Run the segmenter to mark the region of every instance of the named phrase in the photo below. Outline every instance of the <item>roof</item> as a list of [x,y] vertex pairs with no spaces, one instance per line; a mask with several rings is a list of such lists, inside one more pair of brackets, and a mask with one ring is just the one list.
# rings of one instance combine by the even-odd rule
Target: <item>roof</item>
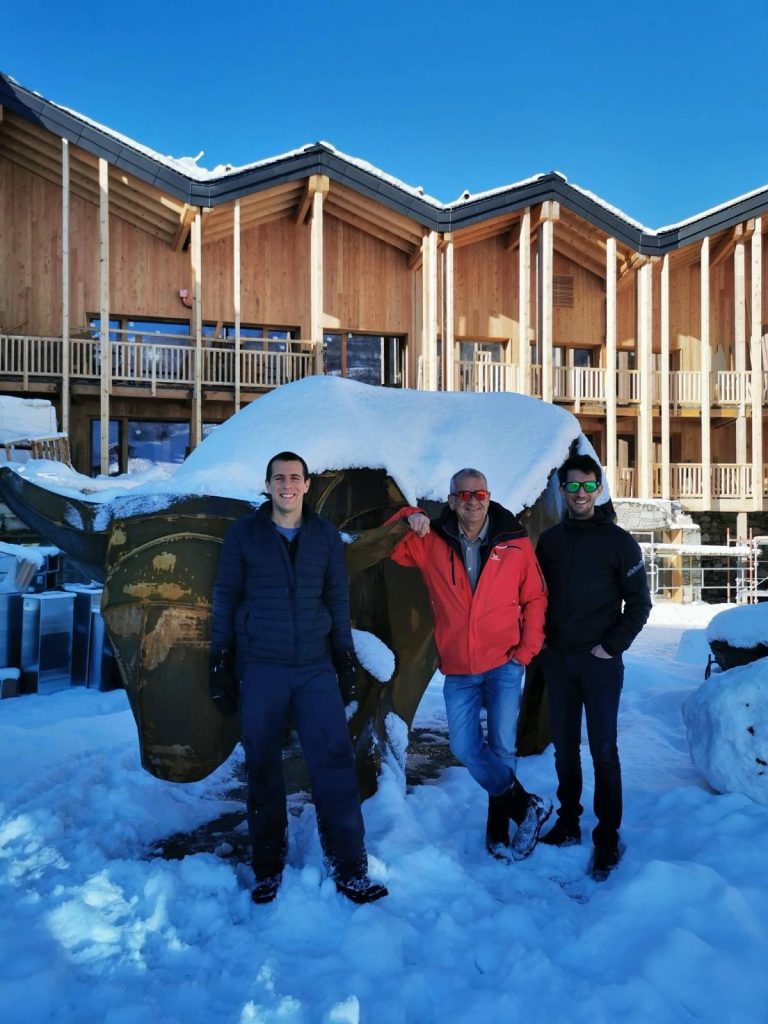
[[643,225],[589,191],[571,183],[556,170],[445,204],[366,162],[344,154],[326,142],[318,142],[238,168],[218,167],[211,171],[198,167],[195,159],[166,157],[76,112],[59,105],[18,84],[10,76],[0,73],[0,105],[24,118],[191,206],[213,208],[243,196],[320,174],[432,230],[446,233],[547,201],[554,201],[639,254],[661,255],[755,217],[768,208],[768,184],[681,222],[654,230]]

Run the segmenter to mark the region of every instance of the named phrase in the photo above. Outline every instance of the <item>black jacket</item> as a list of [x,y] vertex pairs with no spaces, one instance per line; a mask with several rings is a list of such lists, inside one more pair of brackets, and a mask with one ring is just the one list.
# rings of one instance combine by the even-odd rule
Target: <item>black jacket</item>
[[276,530],[271,518],[272,505],[269,500],[254,512],[235,521],[225,534],[214,588],[211,630],[211,651],[236,648],[237,663],[262,662],[292,665],[307,664],[328,657],[331,652],[352,651],[348,590],[342,543],[337,528],[305,506],[300,530],[292,542],[293,550]]
[[585,653],[600,643],[609,655],[616,656],[628,648],[647,620],[652,605],[641,550],[635,540],[598,506],[593,516],[586,520],[567,519],[543,532],[539,539],[536,552],[549,592],[545,631],[547,646],[563,652]]

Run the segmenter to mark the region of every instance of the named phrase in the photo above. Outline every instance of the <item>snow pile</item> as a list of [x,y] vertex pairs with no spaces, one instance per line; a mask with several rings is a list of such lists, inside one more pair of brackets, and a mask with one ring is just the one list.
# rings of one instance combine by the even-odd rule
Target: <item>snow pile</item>
[[50,401],[42,399],[24,399],[0,395],[0,443],[6,443],[10,441],[40,437],[49,437],[57,433],[56,412]]
[[395,670],[395,655],[378,637],[369,632],[356,629],[352,629],[352,634],[356,656],[362,667],[372,676],[380,682],[384,683],[390,680]]
[[707,642],[718,641],[724,642],[733,647],[749,649],[768,644],[768,604],[757,604],[727,609],[721,612],[712,619],[706,631]]
[[768,668],[765,660],[729,670],[726,674],[716,672],[682,704],[682,710],[692,761],[713,788],[722,793],[741,793],[760,803],[768,805]]

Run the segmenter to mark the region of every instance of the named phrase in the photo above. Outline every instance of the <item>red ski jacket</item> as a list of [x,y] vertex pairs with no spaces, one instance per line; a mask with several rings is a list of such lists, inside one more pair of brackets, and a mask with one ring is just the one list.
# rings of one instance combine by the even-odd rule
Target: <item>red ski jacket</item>
[[[429,593],[435,624],[435,640],[441,671],[445,674],[480,674],[513,659],[526,666],[538,652],[544,640],[544,621],[547,602],[546,586],[531,544],[519,520],[500,504],[491,501],[489,508],[489,529],[486,542],[481,548],[481,568],[476,588],[473,594],[464,565],[456,515],[447,508],[430,525],[430,531],[423,539],[411,531],[395,547],[390,556],[397,564],[419,568]],[[387,522],[393,522],[421,510],[416,507],[401,510]]]

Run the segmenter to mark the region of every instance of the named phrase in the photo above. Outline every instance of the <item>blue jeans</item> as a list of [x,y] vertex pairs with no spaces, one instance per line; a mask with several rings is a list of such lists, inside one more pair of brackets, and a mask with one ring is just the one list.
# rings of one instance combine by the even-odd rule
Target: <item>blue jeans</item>
[[[501,796],[516,782],[516,730],[524,667],[512,660],[484,673],[469,675],[446,675],[444,690],[451,750],[458,760],[467,767],[474,779],[492,796]],[[487,712],[487,741],[483,734],[479,715],[484,705]]]

